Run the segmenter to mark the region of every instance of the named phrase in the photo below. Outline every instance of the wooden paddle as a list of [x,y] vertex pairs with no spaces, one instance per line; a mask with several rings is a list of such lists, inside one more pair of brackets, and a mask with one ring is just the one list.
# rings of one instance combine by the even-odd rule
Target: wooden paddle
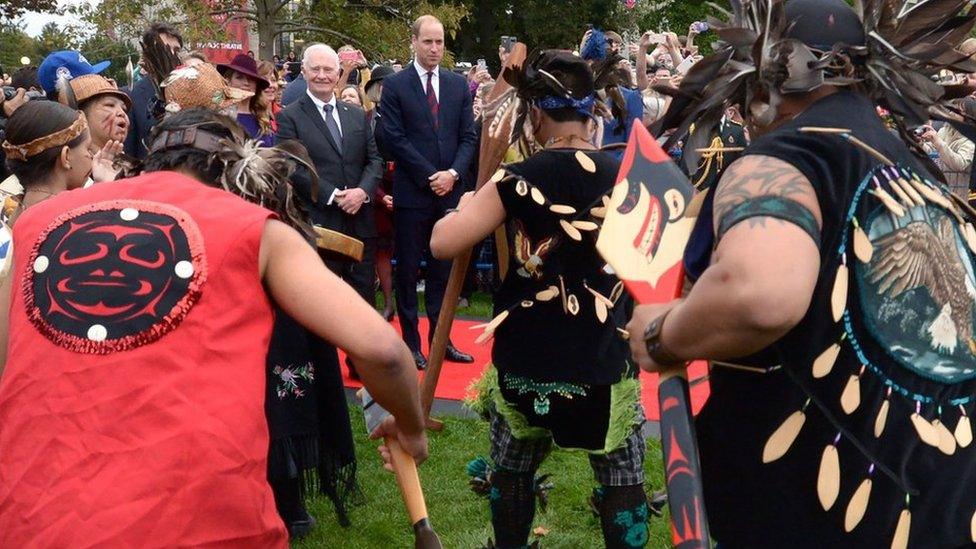
[[[505,115],[515,108],[514,89],[503,79],[503,73],[523,63],[527,54],[526,45],[516,42],[491,92],[485,100],[482,133],[476,189],[480,189],[496,171],[509,147],[513,117]],[[470,248],[454,259],[433,338],[421,389],[421,402],[426,416],[427,428],[435,430],[443,430],[443,423],[429,417],[450,334],[459,298],[463,286],[472,252]]]
[[[705,193],[694,194],[693,186],[640,122],[635,120],[616,184],[613,189],[596,248],[638,302],[643,304],[669,302],[680,295],[684,278],[683,255]],[[686,365],[660,371],[658,391],[661,416],[661,438],[671,519],[673,545],[682,549],[707,548],[710,542],[702,488],[700,465],[691,409]],[[643,333],[629,336],[642,337]]]

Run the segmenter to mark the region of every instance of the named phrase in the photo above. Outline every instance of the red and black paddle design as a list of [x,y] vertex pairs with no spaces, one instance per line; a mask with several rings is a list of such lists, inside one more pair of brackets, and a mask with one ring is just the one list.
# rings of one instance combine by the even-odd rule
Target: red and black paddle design
[[[634,123],[617,182],[612,192],[597,244],[598,250],[637,301],[642,304],[668,302],[680,296],[684,276],[683,255],[704,195],[696,195],[690,182],[639,121]],[[710,545],[698,454],[685,365],[660,371],[658,391],[661,415],[661,437],[671,518],[673,544],[680,549],[704,548]]]

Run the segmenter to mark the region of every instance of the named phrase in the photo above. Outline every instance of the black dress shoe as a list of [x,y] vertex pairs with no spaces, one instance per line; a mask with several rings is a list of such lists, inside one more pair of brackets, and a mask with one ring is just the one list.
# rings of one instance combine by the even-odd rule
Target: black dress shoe
[[459,350],[452,344],[448,344],[445,353],[445,360],[452,362],[469,364],[474,362],[474,356],[464,353]]
[[427,361],[423,354],[419,351],[414,351],[412,354],[418,371],[422,371],[426,369],[427,365]]

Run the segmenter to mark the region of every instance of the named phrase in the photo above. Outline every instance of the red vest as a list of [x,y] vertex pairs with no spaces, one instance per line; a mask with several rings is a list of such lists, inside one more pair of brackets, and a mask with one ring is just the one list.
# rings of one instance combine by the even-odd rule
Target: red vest
[[161,172],[60,194],[30,208],[16,222],[7,368],[0,378],[0,547],[167,546],[285,547],[288,539],[265,477],[269,437],[264,411],[265,365],[273,314],[259,277],[258,252],[263,228],[271,212],[175,173]]

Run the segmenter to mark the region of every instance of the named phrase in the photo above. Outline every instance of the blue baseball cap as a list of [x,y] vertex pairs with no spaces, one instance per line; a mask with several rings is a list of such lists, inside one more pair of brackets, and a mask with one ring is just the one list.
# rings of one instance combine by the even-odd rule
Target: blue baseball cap
[[70,50],[53,52],[44,59],[38,69],[38,81],[45,91],[54,92],[58,79],[63,75],[69,80],[83,75],[100,73],[110,66],[111,62],[106,60],[93,65],[79,52]]

